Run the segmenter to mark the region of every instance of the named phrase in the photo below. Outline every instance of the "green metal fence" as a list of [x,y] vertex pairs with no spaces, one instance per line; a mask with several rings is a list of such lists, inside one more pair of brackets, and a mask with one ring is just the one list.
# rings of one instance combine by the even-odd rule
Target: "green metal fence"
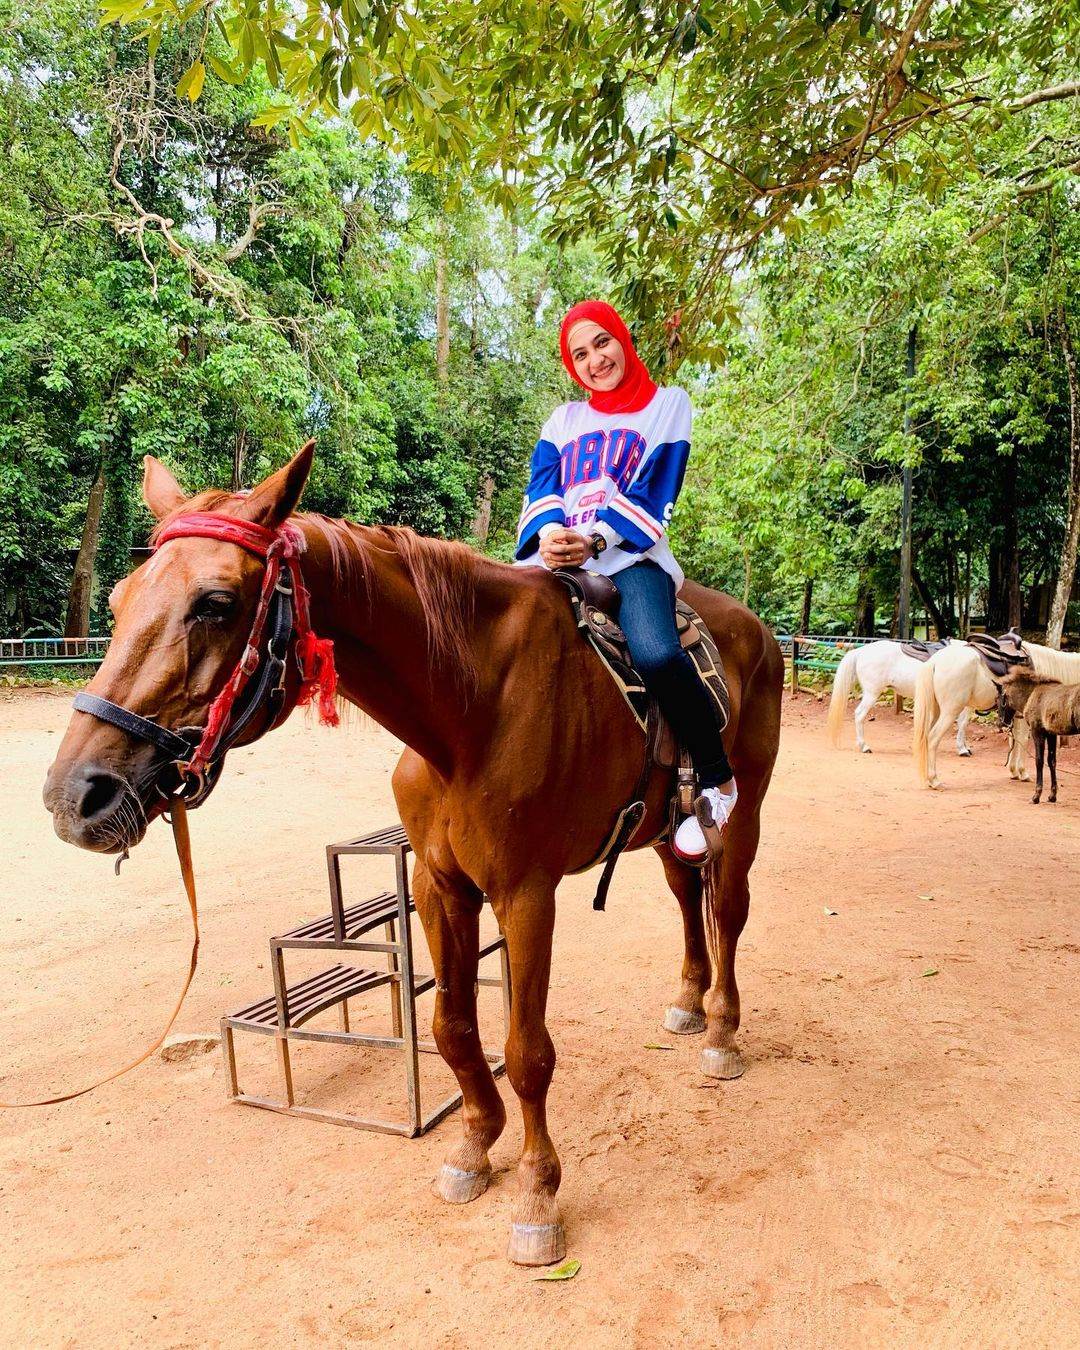
[[98,665],[103,660],[110,641],[109,637],[73,638],[40,637],[32,638],[0,639],[0,668],[14,667],[30,669],[44,667],[76,665]]

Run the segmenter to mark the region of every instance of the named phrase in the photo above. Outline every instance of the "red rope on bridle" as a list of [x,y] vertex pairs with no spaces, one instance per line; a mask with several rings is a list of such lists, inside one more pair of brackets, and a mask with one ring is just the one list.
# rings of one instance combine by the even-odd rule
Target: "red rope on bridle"
[[339,721],[335,700],[337,681],[332,640],[317,637],[310,623],[310,596],[304,583],[299,558],[307,545],[298,527],[286,521],[275,530],[216,512],[190,512],[179,515],[161,530],[155,541],[155,550],[177,538],[203,537],[231,543],[264,560],[265,569],[261,593],[245,651],[224,688],[211,705],[203,735],[188,768],[195,773],[205,772],[228,725],[233,707],[260,663],[260,645],[270,604],[283,565],[290,569],[294,599],[295,654],[302,682],[295,706],[304,706],[316,699],[320,722],[334,727]]

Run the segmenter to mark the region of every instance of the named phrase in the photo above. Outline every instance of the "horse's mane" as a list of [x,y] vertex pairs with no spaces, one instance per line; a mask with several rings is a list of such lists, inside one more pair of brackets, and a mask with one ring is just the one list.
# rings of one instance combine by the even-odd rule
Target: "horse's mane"
[[1024,641],[1024,649],[1030,656],[1035,673],[1068,684],[1080,683],[1080,653],[1066,653],[1048,647]]
[[[381,551],[396,554],[417,594],[424,618],[432,664],[443,666],[466,693],[474,691],[479,674],[470,656],[469,632],[475,612],[477,584],[482,563],[489,562],[463,543],[420,536],[408,527],[364,525],[315,513],[302,513],[292,518],[302,527],[309,527],[326,543],[337,582],[343,594],[350,594],[370,602],[375,561],[372,553]],[[238,500],[234,493],[210,489],[191,498],[157,523],[149,539],[152,547],[165,527],[178,515],[198,511],[217,511]]]

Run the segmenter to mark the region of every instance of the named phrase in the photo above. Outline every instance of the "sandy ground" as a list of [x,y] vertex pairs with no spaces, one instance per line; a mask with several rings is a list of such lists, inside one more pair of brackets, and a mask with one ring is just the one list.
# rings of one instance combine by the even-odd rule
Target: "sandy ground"
[[[696,1072],[698,1041],[658,1031],[681,959],[678,913],[651,852],[621,862],[606,915],[590,911],[592,876],[562,886],[549,1020],[559,1055],[550,1112],[565,1171],[561,1197],[577,1279],[546,1285],[503,1259],[521,1125],[507,1084],[510,1126],[493,1151],[497,1184],[476,1204],[452,1209],[433,1198],[428,1184],[459,1125],[454,1116],[418,1142],[352,1131],[227,1104],[219,1053],[176,1065],[157,1060],[74,1104],[0,1115],[0,1206],[6,1235],[0,1342],[15,1346],[536,1346],[799,1345],[1064,1346],[1079,1342],[1077,1171],[1077,858],[1080,851],[1080,754],[1062,752],[1062,802],[1038,807],[1003,774],[1004,745],[990,728],[974,731],[975,759],[943,759],[947,790],[935,795],[916,787],[906,750],[911,721],[881,710],[869,732],[873,756],[826,748],[823,706],[806,697],[790,708],[755,872],[750,922],[740,950],[747,1076],[721,1086]],[[110,862],[60,844],[38,799],[41,780],[68,715],[65,696],[29,692],[0,695],[0,919],[3,925],[0,1096],[17,1098],[73,1084],[113,1067],[157,1033],[187,961],[186,912],[167,829],[159,825],[115,880]],[[203,912],[203,962],[179,1026],[195,1033],[270,989],[265,937],[326,911],[322,844],[395,819],[388,778],[397,749],[378,729],[318,730],[297,719],[263,746],[235,753],[214,799],[192,819]],[[298,1058],[297,1081],[312,1102],[363,1105],[402,1099],[395,1055],[309,1045]],[[250,1087],[273,1085],[267,1042],[244,1037],[241,1078]],[[350,873],[354,896],[380,887],[383,875]],[[493,994],[481,1016],[491,1044],[500,1038]],[[444,1066],[424,1057],[431,1092],[445,1085]],[[376,994],[366,1021],[385,1017]]]

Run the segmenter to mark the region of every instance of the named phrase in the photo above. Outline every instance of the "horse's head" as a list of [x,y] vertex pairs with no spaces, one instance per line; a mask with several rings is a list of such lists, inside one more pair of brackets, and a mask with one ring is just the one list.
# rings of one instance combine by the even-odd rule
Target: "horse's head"
[[1000,723],[1006,727],[1011,727],[1015,717],[1024,713],[1027,704],[1035,688],[1042,684],[1056,683],[1056,681],[1035,675],[1028,667],[1014,667],[1001,677],[992,677],[999,693],[997,709]]
[[[172,538],[114,589],[109,600],[115,622],[108,653],[86,691],[169,730],[204,727],[212,701],[225,686],[243,655],[259,601],[266,564],[243,548],[211,537]],[[173,757],[149,741],[87,713],[75,711],[47,778],[43,797],[60,838],[100,852],[120,852],[140,841],[150,820],[168,806],[161,790],[173,791],[178,783]],[[146,457],[143,492],[148,507],[160,522],[185,509],[207,510],[271,529],[279,527],[296,508],[310,469],[313,445],[308,444],[285,466],[244,497],[210,493],[188,502],[171,473],[153,457]]]

